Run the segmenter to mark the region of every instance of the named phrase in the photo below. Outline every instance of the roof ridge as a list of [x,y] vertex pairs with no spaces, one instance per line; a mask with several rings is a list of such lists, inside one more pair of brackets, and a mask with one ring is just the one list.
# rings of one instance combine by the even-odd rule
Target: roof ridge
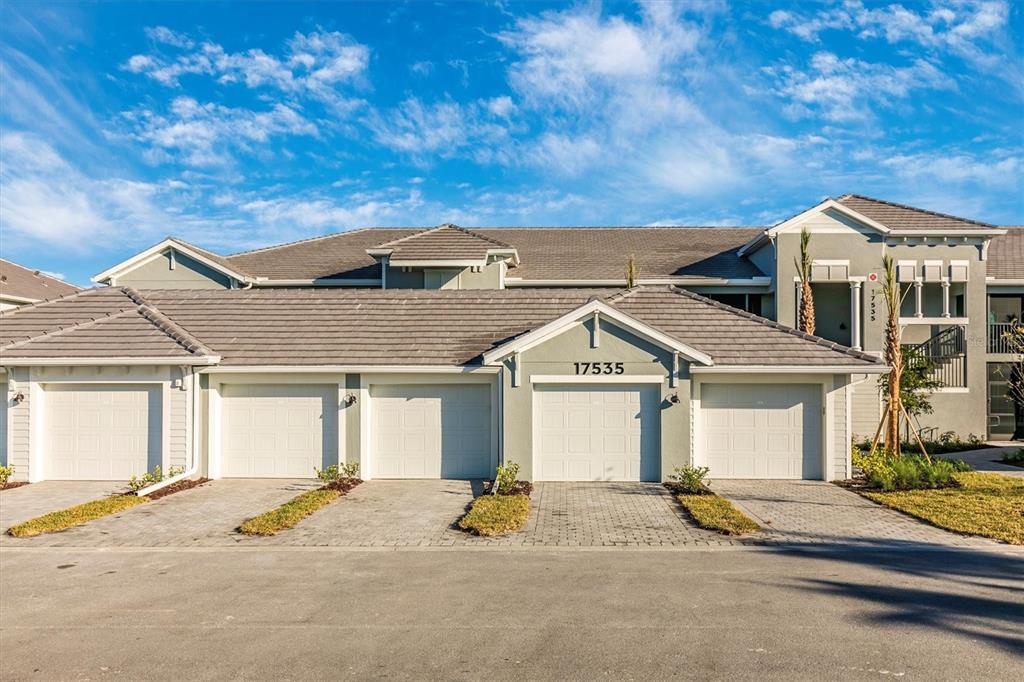
[[999,227],[985,222],[921,208],[855,193],[846,193],[835,200],[840,202],[845,198],[855,198],[887,205],[939,217],[951,219],[987,227]]
[[858,351],[843,345],[818,336],[806,333],[778,322],[728,305],[688,290],[677,287],[669,284],[668,288],[678,295],[682,295],[696,301],[711,305],[711,306],[788,334],[861,360],[879,361],[878,357],[862,351]]
[[5,351],[46,338],[58,336],[83,328],[85,328],[134,312],[131,307],[129,307],[115,312],[111,312],[63,327],[57,327],[31,337],[23,338],[0,347]]
[[446,225],[437,226],[428,228],[412,228],[417,230],[411,234],[410,234],[397,238],[382,242],[371,248],[374,249],[389,247],[394,244],[397,244],[415,237],[434,232],[446,227]]
[[166,316],[155,307],[136,289],[129,287],[122,287],[122,292],[138,305],[137,312],[160,331],[191,353],[206,355],[214,355],[215,353],[199,340],[182,327]]
[[449,223],[445,223],[438,228],[440,229],[447,228],[454,229],[478,239],[483,240],[501,247],[511,249],[515,248],[508,244],[493,238],[479,233],[471,229]]
[[242,251],[236,252],[222,257],[230,259],[234,257],[263,252],[285,247],[351,234],[379,229],[418,229],[416,228],[398,228],[376,227],[366,227],[350,230],[344,230],[330,234],[300,239],[289,242]]

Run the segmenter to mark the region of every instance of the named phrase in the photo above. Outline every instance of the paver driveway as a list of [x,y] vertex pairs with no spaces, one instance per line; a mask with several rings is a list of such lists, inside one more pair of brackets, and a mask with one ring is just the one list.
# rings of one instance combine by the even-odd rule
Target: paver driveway
[[[841,544],[994,547],[996,542],[949,533],[880,506],[831,484],[806,481],[715,481],[715,489],[741,506],[764,525],[767,531],[742,538],[731,538],[697,528],[663,487],[654,483],[537,483],[534,489],[530,520],[521,532],[495,539],[472,537],[455,526],[480,488],[476,482],[447,480],[369,481],[276,537],[250,538],[234,531],[241,522],[318,485],[310,480],[225,479],[157,500],[64,532],[31,538],[0,537],[0,546],[124,547],[309,546],[398,548],[403,547],[698,547],[761,544]],[[38,484],[0,494],[0,502],[9,518],[22,519],[112,492],[112,486]],[[19,496],[32,504],[18,505]]]
[[105,481],[44,481],[0,492],[0,532],[5,532],[10,527],[41,515],[121,492],[126,489],[124,483]]
[[960,535],[937,528],[896,511],[881,506],[857,494],[830,483],[815,481],[774,480],[717,480],[712,482],[713,490],[732,501],[763,525],[766,531],[758,535],[758,541],[793,544],[861,544],[865,545],[896,544],[903,546],[945,546],[992,547],[1005,545],[984,538]]

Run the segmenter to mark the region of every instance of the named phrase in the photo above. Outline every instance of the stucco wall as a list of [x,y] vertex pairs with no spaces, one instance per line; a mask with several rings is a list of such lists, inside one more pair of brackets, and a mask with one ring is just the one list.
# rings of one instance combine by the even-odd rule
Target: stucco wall
[[[685,363],[681,363],[683,376],[674,388],[669,387],[668,378],[671,366],[671,354],[602,318],[600,325],[600,343],[598,348],[591,348],[592,320],[576,324],[557,336],[522,353],[520,359],[518,387],[512,387],[512,360],[507,361],[502,377],[505,422],[503,448],[505,460],[519,462],[521,477],[533,481],[534,428],[533,411],[534,392],[531,378],[535,375],[575,376],[574,362],[623,362],[624,376],[663,377],[659,386],[660,408],[661,475],[664,481],[675,467],[690,463],[689,408],[689,381]],[[580,384],[599,386],[599,382],[581,377]],[[677,392],[682,399],[676,404],[668,400],[670,395]]]
[[[981,261],[981,245],[961,241],[933,239],[923,243],[897,238],[886,240],[882,235],[836,212],[827,212],[809,218],[806,223],[812,234],[810,249],[812,258],[822,260],[849,260],[849,275],[865,277],[872,273],[882,276],[882,256],[887,253],[895,260],[915,260],[921,266],[925,260],[941,260],[946,267],[952,259],[969,261],[969,280],[965,285],[951,284],[951,313],[955,313],[954,299],[960,288],[965,293],[966,313],[970,320],[967,329],[967,392],[933,394],[934,414],[921,416],[921,426],[942,431],[952,430],[965,437],[970,433],[985,434],[987,425],[986,379],[985,374],[987,322],[986,279],[986,263]],[[776,296],[778,304],[777,320],[788,325],[795,326],[796,292],[794,277],[798,274],[793,260],[799,256],[799,229],[777,235],[776,243],[778,271]],[[863,348],[869,352],[881,353],[884,347],[884,327],[886,314],[880,283],[865,281],[862,288],[861,309]],[[860,386],[855,394],[853,419],[858,436],[866,423],[878,420],[876,408],[869,401],[867,395]],[[904,329],[905,343],[921,343],[939,330],[936,326],[911,324]],[[941,287],[936,283],[926,283],[924,314],[941,312]],[[832,303],[839,304],[842,294],[830,294],[822,301],[823,315],[831,316]],[[833,321],[823,316],[820,332],[825,335]],[[913,291],[905,304],[913,310]],[[757,253],[759,257],[770,249],[764,248]],[[849,342],[847,337],[837,338],[838,342]]]
[[[500,261],[495,261],[481,268],[481,272],[474,272],[469,268],[464,268],[460,270],[453,268],[441,268],[436,270],[450,271],[454,275],[440,288],[453,289],[500,289],[502,284],[502,272],[505,265]],[[405,273],[401,268],[389,266],[387,272],[387,289],[409,288],[413,289],[436,288],[436,278],[425,277],[423,268],[413,268]]]
[[230,278],[180,253],[175,253],[175,267],[171,268],[172,261],[169,252],[165,252],[132,270],[116,278],[116,286],[128,286],[140,289],[152,288],[199,289],[221,289],[230,287]]

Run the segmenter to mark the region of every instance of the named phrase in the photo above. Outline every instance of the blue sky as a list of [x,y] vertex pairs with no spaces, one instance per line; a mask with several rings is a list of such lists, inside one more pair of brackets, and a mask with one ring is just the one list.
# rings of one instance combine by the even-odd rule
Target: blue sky
[[958,0],[897,4],[860,2],[510,3],[50,3],[6,1],[0,6],[0,64],[2,68],[0,246],[3,256],[78,282],[170,234],[223,253],[371,225],[464,225],[771,224],[831,196],[853,191],[1001,224],[1024,224],[1024,71],[1021,46],[1024,3]]

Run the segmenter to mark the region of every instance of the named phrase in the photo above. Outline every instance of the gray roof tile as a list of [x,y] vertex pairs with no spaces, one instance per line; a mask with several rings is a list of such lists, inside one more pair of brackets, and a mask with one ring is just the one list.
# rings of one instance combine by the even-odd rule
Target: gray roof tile
[[140,293],[119,288],[92,290],[64,300],[3,314],[2,353],[22,355],[28,348],[35,357],[74,357],[94,354],[183,357],[185,353],[221,355],[223,365],[461,365],[477,363],[483,353],[559,317],[596,298],[711,356],[717,365],[877,365],[875,358],[802,333],[673,287],[642,287],[627,292],[615,289],[530,289],[458,291],[347,289],[149,290]]
[[484,260],[492,249],[511,249],[510,245],[473,231],[449,224],[432,229],[406,236],[380,244],[376,249],[390,249],[392,261],[424,261],[469,259],[470,260]]
[[998,279],[1024,279],[1024,226],[1004,226],[1008,231],[1006,235],[994,237],[991,242],[988,255],[987,274]]
[[51,299],[77,292],[80,288],[44,274],[37,270],[33,270],[4,259],[0,259],[0,295],[5,295],[28,299],[37,301]]
[[837,199],[836,201],[873,220],[893,230],[954,230],[993,229],[994,225],[972,220],[966,219],[854,194],[847,194]]

